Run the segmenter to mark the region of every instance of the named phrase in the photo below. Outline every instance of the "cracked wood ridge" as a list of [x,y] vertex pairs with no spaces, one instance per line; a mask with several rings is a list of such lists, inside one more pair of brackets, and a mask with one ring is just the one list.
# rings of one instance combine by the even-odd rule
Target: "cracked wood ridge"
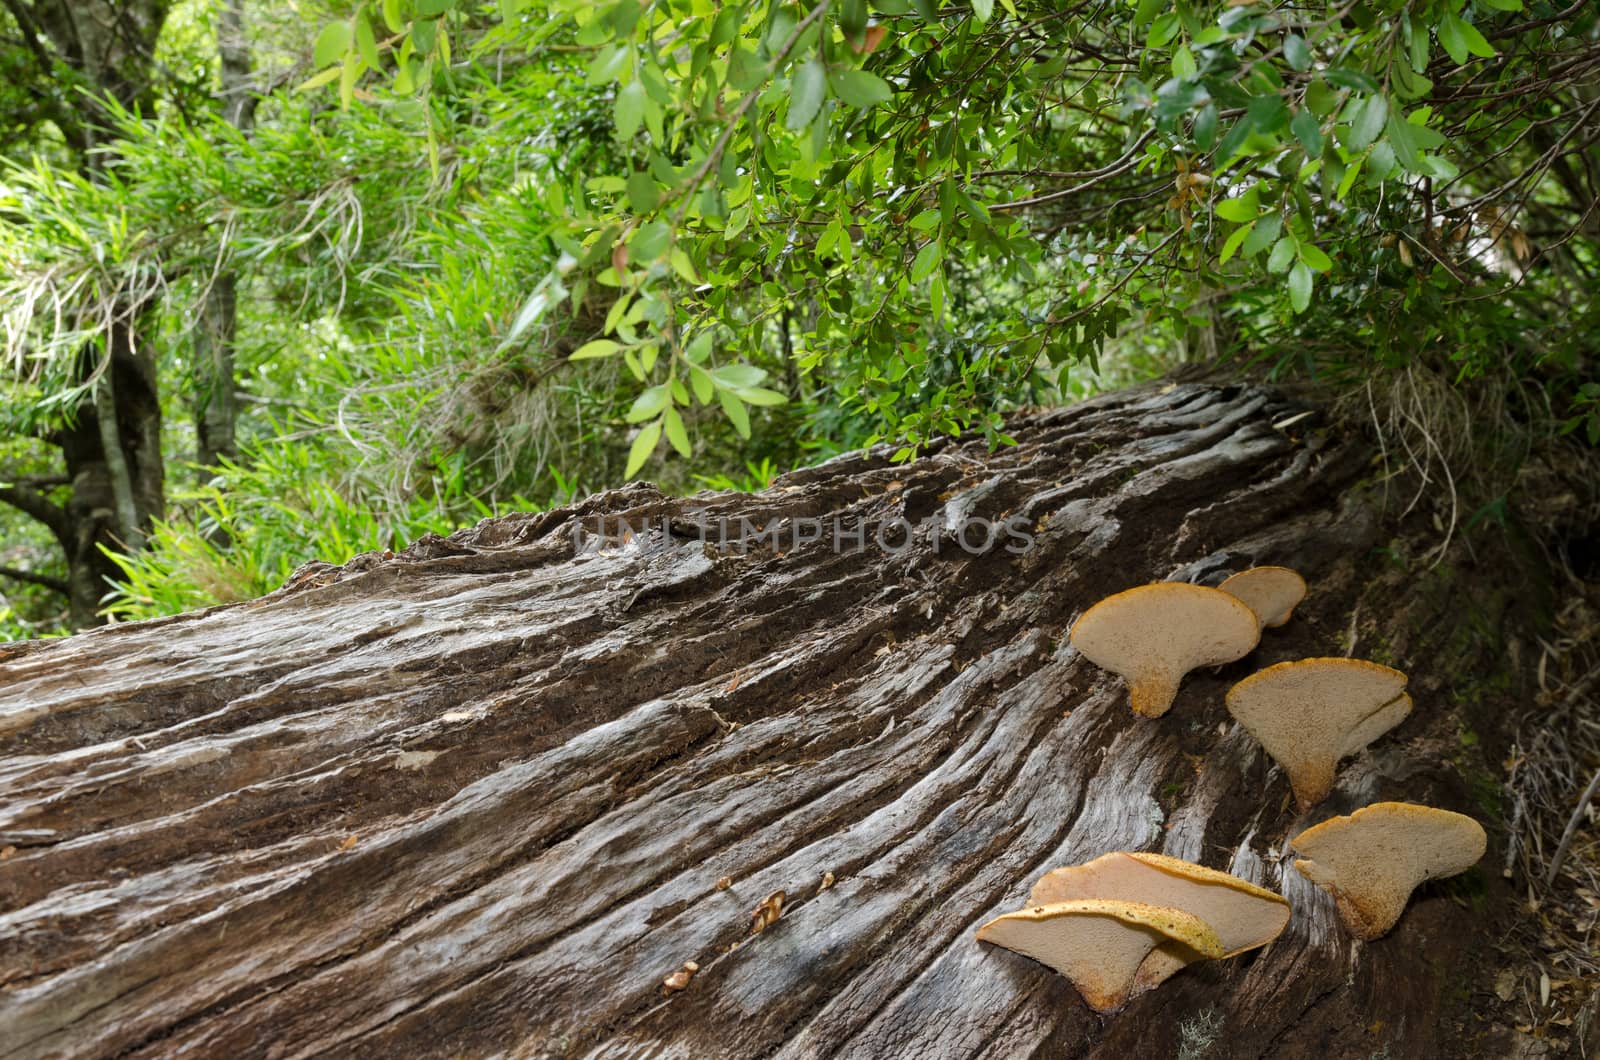
[[[1173,1055],[1186,1022],[1213,1030],[1224,1055],[1293,1055],[1342,1033],[1403,1056],[1428,1053],[1443,996],[1430,967],[1468,944],[1467,913],[1425,890],[1392,937],[1362,948],[1346,940],[1329,899],[1290,868],[1285,840],[1297,824],[1283,777],[1223,710],[1228,684],[1281,659],[1336,653],[1380,523],[1354,486],[1370,453],[1306,422],[1274,428],[1302,409],[1269,390],[1188,385],[1141,388],[1014,421],[1015,448],[949,443],[907,466],[874,449],[784,476],[763,493],[672,499],[638,485],[545,513],[506,516],[399,553],[304,569],[289,586],[257,602],[0,650],[0,852],[0,1056],[349,1055],[932,1057]],[[1277,944],[1245,958],[1194,966],[1105,1022],[1090,1013],[1064,979],[1017,955],[975,943],[975,927],[1022,902],[1040,873],[1117,849],[1153,850],[1228,870],[1289,897],[1294,921]],[[1296,566],[1313,586],[1297,617],[1239,664],[1190,675],[1167,717],[1135,718],[1122,685],[1065,646],[1070,623],[1100,596],[1152,579],[1217,580],[1257,562]],[[937,520],[903,551],[834,549],[832,540],[737,553],[689,537],[692,510],[759,524],[801,517]],[[1399,741],[1346,764],[1328,813],[1401,790],[1421,802],[1450,781],[1439,761],[1408,762],[1403,736],[1449,718],[1443,703],[1422,695]],[[960,515],[1024,519],[1034,547],[969,556],[947,536]],[[605,516],[682,529],[574,554],[572,525]],[[751,936],[755,907],[781,889],[782,918]],[[688,961],[699,967],[681,991],[661,984]]]

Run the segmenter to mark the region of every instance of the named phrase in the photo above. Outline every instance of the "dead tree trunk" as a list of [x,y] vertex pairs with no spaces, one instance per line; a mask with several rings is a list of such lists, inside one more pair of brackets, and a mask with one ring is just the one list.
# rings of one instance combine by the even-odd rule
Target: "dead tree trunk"
[[[0,651],[0,1054],[11,1056],[428,1056],[935,1057],[1445,1055],[1486,909],[1503,906],[1491,871],[1464,885],[1423,887],[1393,935],[1363,946],[1346,937],[1329,899],[1289,867],[1285,839],[1300,829],[1284,778],[1224,712],[1223,690],[1253,669],[1289,658],[1350,652],[1409,669],[1418,708],[1402,727],[1348,764],[1318,819],[1382,797],[1424,801],[1488,817],[1470,794],[1478,761],[1457,736],[1470,724],[1491,744],[1498,701],[1452,699],[1499,664],[1507,566],[1482,575],[1471,607],[1437,569],[1397,565],[1417,541],[1383,518],[1367,449],[1271,391],[1186,385],[1137,389],[1015,422],[1016,448],[951,443],[907,466],[876,450],[784,476],[765,493],[672,499],[639,485],[546,513],[506,516],[399,553],[303,568],[287,587],[259,601]],[[1019,904],[1039,873],[1116,849],[1153,849],[1238,873],[1287,895],[1295,912],[1287,934],[1259,954],[1193,966],[1108,1020],[1093,1016],[1062,977],[972,939],[977,924]],[[1296,619],[1238,665],[1190,676],[1167,717],[1133,717],[1120,681],[1090,666],[1064,643],[1074,617],[1106,593],[1163,577],[1209,582],[1261,561],[1299,567],[1313,588]],[[963,518],[1011,518],[1032,547],[1004,533],[973,555],[957,539]],[[788,895],[781,921],[749,937],[753,907],[780,888]],[[664,997],[661,981],[689,960],[700,967],[688,988]],[[740,553],[739,518],[780,533]]]

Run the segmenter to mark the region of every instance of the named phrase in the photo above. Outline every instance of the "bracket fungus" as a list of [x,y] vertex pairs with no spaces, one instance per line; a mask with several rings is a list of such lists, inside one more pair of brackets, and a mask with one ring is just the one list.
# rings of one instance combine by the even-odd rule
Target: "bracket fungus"
[[1238,598],[1255,613],[1264,628],[1281,627],[1289,621],[1296,606],[1306,597],[1308,590],[1305,580],[1292,569],[1280,566],[1262,566],[1248,569],[1235,574],[1224,580],[1217,588]]
[[1224,949],[1214,930],[1198,917],[1179,909],[1118,900],[1086,899],[1039,905],[1000,916],[979,928],[977,939],[1007,948],[1046,965],[1069,978],[1090,1007],[1102,1013],[1118,1010],[1133,994],[1141,965],[1157,946],[1172,946],[1175,953],[1189,954],[1189,960],[1221,957]]
[[1232,662],[1249,653],[1260,640],[1260,624],[1253,611],[1236,597],[1218,589],[1179,582],[1161,582],[1134,588],[1103,599],[1084,612],[1070,631],[1069,643],[1093,663],[1126,679],[1133,711],[1145,717],[1160,717],[1170,708],[1182,677],[1192,669]]
[[1226,694],[1227,709],[1286,772],[1301,810],[1315,806],[1332,788],[1339,760],[1356,753],[1403,720],[1411,712],[1411,698],[1403,692],[1408,680],[1404,673],[1369,661],[1341,658],[1314,658],[1281,663],[1264,669],[1238,682]]
[[[1113,852],[1080,865],[1055,869],[1043,875],[1030,892],[1030,904],[1037,906],[1082,899],[1117,899],[1175,908],[1197,916],[1217,934],[1225,958],[1266,945],[1278,937],[1288,924],[1291,910],[1286,898],[1233,875],[1179,859],[1151,853]],[[1154,988],[1194,959],[1187,947],[1161,943],[1143,960],[1138,972],[1133,994]]]
[[1486,835],[1480,823],[1462,814],[1417,804],[1389,802],[1372,804],[1348,816],[1334,817],[1302,832],[1290,844],[1301,855],[1294,867],[1304,876],[1333,895],[1345,925],[1358,938],[1369,940],[1382,936],[1396,924],[1416,886],[1427,880],[1452,876],[1470,869],[1486,853]]

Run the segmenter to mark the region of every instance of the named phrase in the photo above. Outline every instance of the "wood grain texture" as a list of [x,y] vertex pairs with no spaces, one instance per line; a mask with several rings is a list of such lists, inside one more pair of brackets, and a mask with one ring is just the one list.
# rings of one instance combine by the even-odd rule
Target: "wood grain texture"
[[[1334,798],[1297,820],[1285,780],[1223,709],[1227,685],[1265,664],[1336,653],[1356,600],[1381,588],[1370,551],[1385,530],[1375,501],[1357,486],[1370,452],[1310,423],[1272,427],[1301,408],[1265,389],[1148,386],[1014,422],[1015,448],[949,443],[908,466],[875,449],[782,477],[765,493],[672,499],[639,484],[548,513],[506,516],[396,554],[303,568],[286,588],[255,602],[0,650],[0,849],[0,1030],[0,1056],[1050,1057],[1172,1056],[1211,1025],[1209,1056],[1435,1054],[1451,964],[1473,944],[1472,914],[1440,888],[1423,889],[1393,935],[1364,946],[1347,939],[1329,899],[1292,870],[1285,840],[1310,822],[1381,797],[1469,806],[1437,742],[1455,726],[1426,658],[1411,660],[1418,707],[1407,723],[1343,768]],[[1116,849],[1153,850],[1226,869],[1289,897],[1295,914],[1283,938],[1255,955],[1194,966],[1107,1020],[1090,1013],[1063,978],[972,938],[979,923],[1022,904],[1039,874]],[[1088,665],[1064,641],[1073,619],[1102,595],[1153,579],[1211,583],[1258,562],[1295,566],[1313,587],[1294,620],[1238,664],[1189,675],[1167,717],[1136,719],[1119,680]],[[742,553],[716,544],[721,517],[760,523],[808,518],[936,520],[899,553],[791,541]],[[968,555],[941,530],[963,514],[1024,519],[1033,547]],[[747,938],[754,905],[780,888],[789,898],[778,924]],[[691,959],[701,968],[685,990],[664,997],[660,980]],[[601,517],[657,531],[598,542]]]

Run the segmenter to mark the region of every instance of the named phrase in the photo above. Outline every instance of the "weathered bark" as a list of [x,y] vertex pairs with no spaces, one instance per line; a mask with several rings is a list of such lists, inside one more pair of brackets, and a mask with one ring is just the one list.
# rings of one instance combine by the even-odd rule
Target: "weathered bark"
[[[769,491],[674,500],[639,485],[546,513],[508,516],[389,555],[303,568],[287,587],[259,601],[0,651],[0,845],[16,848],[0,865],[0,1037],[8,1056],[301,1055],[1100,1057],[1167,1056],[1449,1055],[1446,1000],[1460,997],[1482,921],[1447,884],[1423,887],[1392,936],[1363,945],[1345,935],[1328,898],[1289,867],[1285,840],[1313,820],[1380,798],[1407,798],[1481,814],[1467,795],[1457,726],[1470,723],[1489,741],[1498,703],[1480,695],[1470,717],[1450,696],[1495,663],[1460,632],[1469,613],[1498,640],[1496,594],[1470,606],[1373,554],[1402,542],[1361,483],[1371,452],[1317,422],[1271,391],[1189,385],[1142,388],[1015,422],[1016,448],[950,443],[908,466],[877,450],[781,477]],[[1057,975],[971,938],[977,924],[1020,903],[1039,873],[1114,849],[1154,849],[1232,871],[1285,893],[1295,908],[1289,931],[1265,952],[1192,967],[1103,1021]],[[1314,590],[1295,619],[1237,665],[1189,676],[1168,716],[1134,717],[1122,685],[1065,644],[1074,617],[1105,593],[1162,577],[1209,582],[1259,561],[1303,570]],[[1418,707],[1402,727],[1343,768],[1336,793],[1309,817],[1296,818],[1285,780],[1222,708],[1225,687],[1260,665],[1344,650],[1408,668]],[[718,520],[866,519],[866,549],[781,540],[745,554],[698,540],[694,509]],[[944,532],[964,515],[1021,519],[1033,547],[969,555]],[[671,526],[575,554],[574,527],[595,533],[600,517]],[[880,523],[936,517],[894,554],[872,541]],[[747,938],[753,906],[780,888],[789,896],[779,923]],[[692,959],[700,969],[686,990],[663,997],[661,978]]]

